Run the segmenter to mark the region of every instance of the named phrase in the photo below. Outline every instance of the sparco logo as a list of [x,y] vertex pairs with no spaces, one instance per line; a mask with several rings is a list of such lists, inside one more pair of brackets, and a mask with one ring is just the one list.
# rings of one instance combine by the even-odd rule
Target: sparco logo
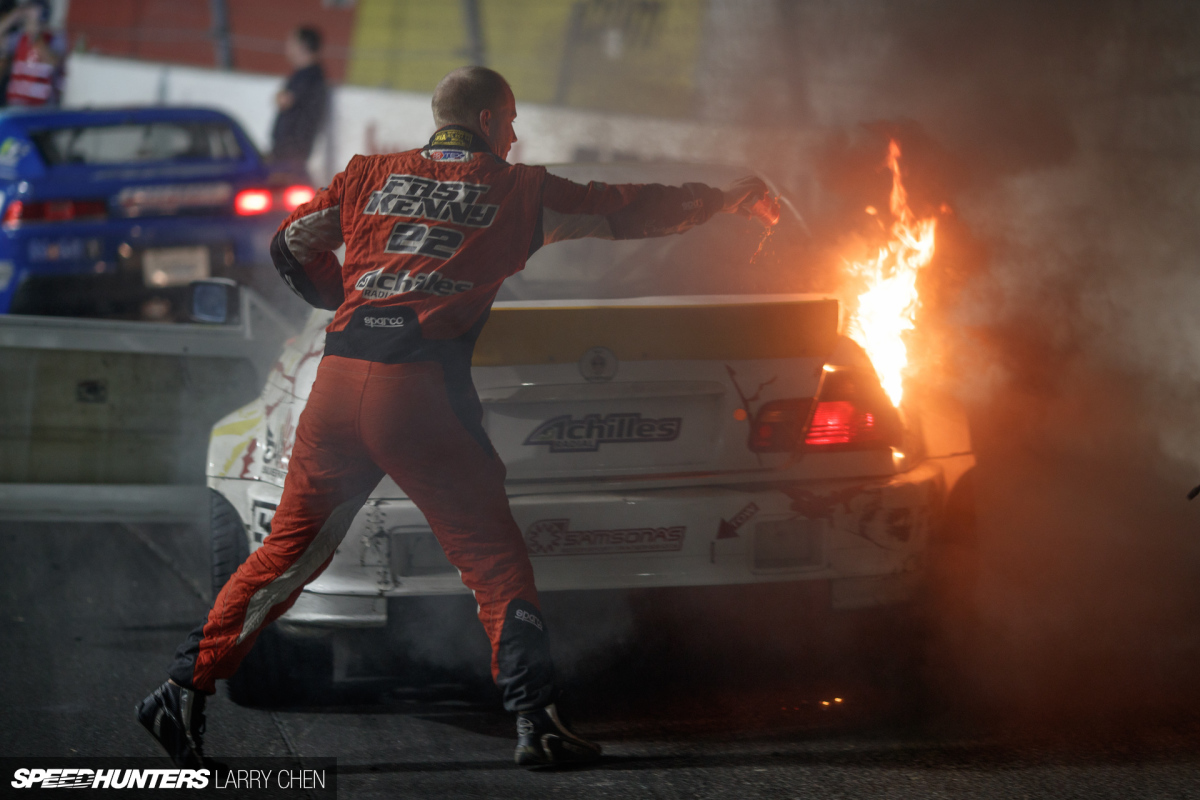
[[403,327],[405,321],[400,317],[391,317],[365,316],[362,321],[366,327],[377,328],[396,328]]
[[686,526],[645,527],[624,529],[571,531],[569,519],[552,519],[535,522],[527,529],[525,537],[527,549],[531,556],[558,556],[634,552],[677,551],[682,549],[686,531]]
[[678,438],[683,420],[677,417],[656,419],[644,418],[638,413],[616,413],[607,415],[589,414],[581,419],[576,419],[570,415],[555,417],[540,424],[524,441],[524,445],[548,445],[551,453],[580,452],[590,452],[598,450],[601,444],[628,443],[668,442]]
[[477,203],[478,199],[489,190],[490,186],[471,184],[459,181],[442,182],[413,175],[391,174],[381,189],[372,193],[364,210],[365,215],[386,215],[439,221],[480,228],[490,226],[496,217],[498,205]]
[[382,299],[410,292],[421,292],[444,297],[470,290],[475,285],[468,281],[454,281],[443,276],[436,272],[423,273],[414,275],[407,271],[396,273],[387,273],[382,270],[373,270],[360,277],[355,286],[366,299]]
[[210,769],[102,769],[70,768],[28,769],[22,768],[14,771],[11,787],[18,789],[37,787],[42,788],[142,789],[203,789],[209,786]]
[[515,618],[532,625],[540,631],[544,630],[543,624],[537,616],[523,609],[517,609],[515,612]]

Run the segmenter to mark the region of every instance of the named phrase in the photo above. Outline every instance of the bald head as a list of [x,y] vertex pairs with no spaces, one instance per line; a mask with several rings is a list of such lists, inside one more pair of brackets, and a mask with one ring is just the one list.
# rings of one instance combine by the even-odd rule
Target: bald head
[[517,137],[512,125],[516,117],[515,99],[507,82],[499,73],[481,66],[470,66],[453,70],[441,80],[435,90],[432,102],[433,113],[437,126],[460,125],[478,134],[493,154],[502,159],[506,159]]
[[498,72],[481,66],[468,66],[453,70],[440,81],[433,94],[432,107],[435,123],[440,127],[455,124],[475,129],[479,126],[480,111],[489,110],[494,114],[513,95],[506,80]]

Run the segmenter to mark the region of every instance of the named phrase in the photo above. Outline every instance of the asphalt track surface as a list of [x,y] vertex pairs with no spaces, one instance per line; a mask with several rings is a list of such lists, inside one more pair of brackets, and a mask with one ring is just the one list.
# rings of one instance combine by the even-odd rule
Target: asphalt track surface
[[[322,705],[273,711],[240,707],[220,693],[209,705],[208,750],[215,757],[286,755],[338,757],[340,797],[408,797],[903,798],[956,797],[1200,798],[1200,740],[1194,727],[1168,728],[1130,738],[1075,732],[1038,736],[1014,735],[964,723],[931,722],[911,713],[911,690],[869,688],[871,676],[846,669],[844,680],[798,678],[782,681],[746,672],[731,678],[726,667],[740,659],[697,664],[677,637],[665,647],[635,640],[604,670],[575,670],[574,691],[592,700],[580,704],[580,730],[605,744],[606,757],[595,767],[552,773],[530,773],[512,765],[513,723],[490,695],[467,680],[413,685],[402,680],[378,682]],[[133,703],[163,679],[163,669],[174,647],[206,610],[202,586],[191,570],[204,556],[177,527],[139,528],[114,524],[6,523],[0,525],[0,751],[7,756],[154,756],[157,747],[133,719]],[[628,653],[656,653],[668,663],[656,669]],[[631,664],[632,676],[620,677],[622,663]]]

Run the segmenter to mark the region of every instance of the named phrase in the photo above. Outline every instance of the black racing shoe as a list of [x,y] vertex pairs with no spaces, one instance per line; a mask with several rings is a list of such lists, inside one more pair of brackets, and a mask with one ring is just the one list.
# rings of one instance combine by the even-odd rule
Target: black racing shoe
[[203,693],[183,688],[168,681],[143,700],[135,709],[138,720],[164,749],[176,766],[183,768],[198,768],[206,761],[203,754],[203,738],[206,720],[204,712],[206,697]]
[[518,741],[515,752],[515,763],[521,766],[534,767],[584,763],[598,760],[602,751],[600,745],[585,740],[570,730],[561,718],[555,705],[551,704],[541,710],[519,713],[517,720]]

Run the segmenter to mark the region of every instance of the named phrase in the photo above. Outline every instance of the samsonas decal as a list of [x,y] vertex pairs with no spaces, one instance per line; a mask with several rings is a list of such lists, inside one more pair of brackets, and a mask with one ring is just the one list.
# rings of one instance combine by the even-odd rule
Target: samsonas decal
[[682,418],[672,417],[655,419],[642,417],[639,412],[606,414],[589,414],[580,419],[565,415],[553,418],[542,423],[530,433],[522,444],[529,446],[547,445],[550,453],[594,452],[603,444],[668,442],[676,440],[680,434],[682,426]]
[[537,521],[530,525],[525,534],[526,547],[531,557],[656,552],[673,552],[682,550],[687,526],[653,526],[618,529],[588,530],[570,530],[570,519],[551,519]]

